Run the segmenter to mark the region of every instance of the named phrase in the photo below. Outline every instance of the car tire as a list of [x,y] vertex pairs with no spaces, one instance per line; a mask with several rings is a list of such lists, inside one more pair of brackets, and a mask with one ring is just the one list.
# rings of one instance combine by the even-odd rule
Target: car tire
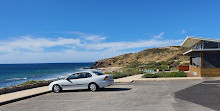
[[62,91],[62,89],[59,85],[55,84],[54,86],[53,84],[53,91],[54,93],[58,93]]
[[99,88],[97,84],[93,83],[89,84],[88,88],[89,86],[89,90],[91,90],[93,92],[98,90]]

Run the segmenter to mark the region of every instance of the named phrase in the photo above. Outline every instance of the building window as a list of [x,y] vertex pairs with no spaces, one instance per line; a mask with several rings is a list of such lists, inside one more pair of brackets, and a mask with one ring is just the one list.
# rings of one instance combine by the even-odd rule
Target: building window
[[202,66],[201,65],[201,61],[200,52],[195,52],[197,53],[193,53],[190,58],[191,58],[191,65],[198,67]]
[[194,49],[201,49],[201,42],[200,42],[196,44],[191,48]]
[[220,58],[219,60],[220,55],[220,51],[206,51],[208,52],[204,52],[203,57],[203,64],[204,68],[220,68],[220,61],[219,63]]
[[204,49],[211,48],[219,48],[219,43],[215,42],[212,42],[204,41]]

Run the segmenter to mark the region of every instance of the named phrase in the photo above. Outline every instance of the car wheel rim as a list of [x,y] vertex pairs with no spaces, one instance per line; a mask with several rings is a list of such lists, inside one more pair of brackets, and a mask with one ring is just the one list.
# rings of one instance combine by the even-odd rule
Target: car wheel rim
[[90,87],[91,91],[95,91],[96,89],[96,85],[95,84],[91,84]]
[[55,85],[54,88],[54,92],[59,92],[60,90],[59,86]]

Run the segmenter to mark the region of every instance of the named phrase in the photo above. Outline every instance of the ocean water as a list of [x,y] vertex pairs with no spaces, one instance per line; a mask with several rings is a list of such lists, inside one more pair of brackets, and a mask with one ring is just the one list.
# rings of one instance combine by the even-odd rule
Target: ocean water
[[62,78],[72,73],[79,71],[85,70],[84,67],[89,67],[93,65],[93,63],[44,63],[40,64],[0,64],[0,88],[19,84],[27,81],[27,80],[31,81],[32,80],[49,80],[53,79]]

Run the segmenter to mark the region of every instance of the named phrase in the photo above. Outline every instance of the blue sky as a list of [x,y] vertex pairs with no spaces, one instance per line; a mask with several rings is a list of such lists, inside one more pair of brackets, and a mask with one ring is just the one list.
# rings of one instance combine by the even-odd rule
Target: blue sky
[[122,54],[133,52],[137,52],[147,48],[168,46],[173,45],[179,45],[182,43],[186,36],[195,36],[216,39],[220,39],[220,33],[219,29],[220,23],[220,1],[216,0],[207,1],[209,0],[161,0],[34,0],[0,0],[0,63],[37,63],[60,62],[93,62],[97,60]]

